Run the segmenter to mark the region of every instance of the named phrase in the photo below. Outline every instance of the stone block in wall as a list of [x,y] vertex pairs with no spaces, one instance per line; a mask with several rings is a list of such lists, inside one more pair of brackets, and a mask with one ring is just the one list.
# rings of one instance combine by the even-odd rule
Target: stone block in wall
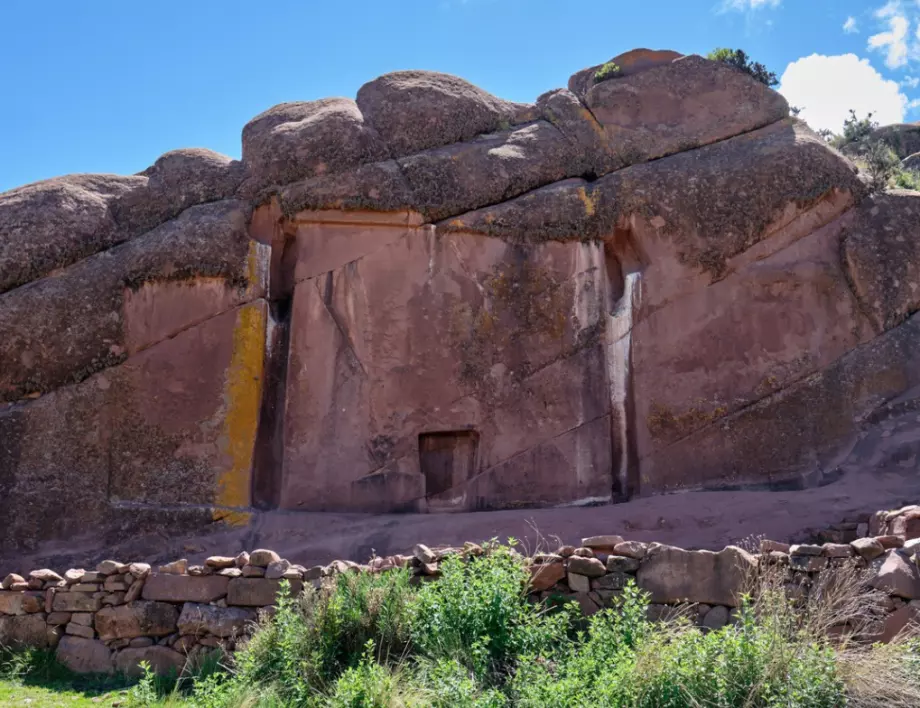
[[717,553],[710,551],[691,551],[655,544],[650,549],[637,574],[637,585],[650,594],[652,603],[671,604],[686,602],[734,607],[738,604],[749,574],[756,566],[756,558],[739,548],[730,546]]
[[49,640],[45,614],[26,614],[15,616],[0,616],[0,646],[9,647],[30,647],[43,648],[48,646]]
[[178,622],[178,631],[183,635],[198,635],[208,634],[220,637],[238,636],[244,633],[249,625],[257,619],[255,611],[234,607],[218,607],[211,605],[195,603],[186,603],[183,607]]
[[66,667],[77,673],[112,674],[114,669],[111,650],[100,640],[69,636],[64,636],[60,640],[56,650],[56,659]]
[[102,608],[95,614],[95,627],[101,640],[124,639],[145,636],[163,637],[173,633],[176,629],[179,612],[176,606],[170,603],[142,600],[119,606]]
[[293,595],[299,594],[303,588],[303,582],[296,580],[285,581],[260,578],[234,578],[229,581],[227,593],[227,604],[231,606],[254,607],[266,607],[276,604],[278,595],[281,589],[281,582],[290,582],[290,590]]
[[177,675],[181,673],[187,662],[187,658],[181,653],[165,646],[150,646],[142,648],[125,648],[114,653],[114,667],[117,672],[135,678],[143,675],[142,662],[147,662],[155,673],[161,675]]
[[190,576],[154,573],[146,579],[141,595],[144,600],[151,600],[178,603],[190,602],[195,603],[208,603],[219,599],[227,595],[230,579],[226,577],[217,575],[203,576]]
[[101,608],[101,597],[96,594],[77,592],[57,592],[53,594],[52,605],[53,612],[95,612]]
[[920,599],[920,570],[915,563],[905,554],[897,550],[890,550],[886,555],[871,583],[876,589],[883,590],[891,595],[909,600]]

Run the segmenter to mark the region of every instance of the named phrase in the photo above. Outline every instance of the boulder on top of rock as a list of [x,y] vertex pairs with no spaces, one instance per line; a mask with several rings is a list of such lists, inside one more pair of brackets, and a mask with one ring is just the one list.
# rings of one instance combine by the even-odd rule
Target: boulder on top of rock
[[141,176],[93,175],[69,175],[31,184],[0,194],[0,293],[43,276],[55,269],[69,265],[80,259],[106,249],[124,240],[127,236],[119,228],[109,206],[112,199],[143,186],[147,180]]
[[245,175],[243,164],[229,157],[204,148],[188,148],[167,152],[157,159],[154,164],[138,174],[147,178],[146,184],[116,197],[112,202],[112,211],[116,221],[121,225],[129,227],[129,235],[135,235],[150,230],[166,220],[173,218],[191,206],[233,197]]
[[400,157],[424,150],[470,139],[480,134],[489,133],[512,124],[532,119],[527,113],[529,107],[500,99],[456,76],[430,71],[410,70],[386,74],[362,86],[357,93],[357,103],[368,125],[375,129],[386,145],[391,157]]
[[[684,56],[677,52],[669,50],[651,50],[643,48],[637,48],[613,57],[607,64],[615,64],[619,69],[617,76],[622,77],[633,75],[652,68],[668,64]],[[579,71],[572,75],[568,82],[568,90],[580,99],[584,98],[590,88],[595,84],[597,71],[605,64],[599,64]]]
[[510,130],[480,136],[470,141],[450,145],[399,159],[399,163],[412,189],[416,208],[433,221],[442,219],[490,204],[506,200],[535,188],[567,178],[581,175],[586,168],[570,141],[557,129],[545,121],[537,121]]
[[745,73],[723,63],[691,55],[635,74],[596,83],[586,93],[584,101],[605,131],[608,153],[624,166],[688,150],[752,131],[788,117],[788,104],[782,96]]
[[417,202],[406,178],[396,161],[388,160],[360,166],[354,169],[339,173],[320,175],[284,186],[278,191],[282,213],[289,218],[303,210],[323,210],[330,209],[347,211],[366,210],[386,212],[412,209]]
[[892,595],[909,600],[920,599],[920,571],[915,563],[904,554],[896,549],[888,552],[872,581],[872,586],[877,589],[885,591]]
[[668,546],[653,544],[637,573],[638,586],[651,595],[650,602],[670,604],[682,602],[692,602],[737,607],[749,573],[756,568],[756,558],[740,548],[730,546],[717,553],[710,551],[690,551]]
[[618,163],[608,155],[605,130],[574,93],[565,89],[557,89],[545,93],[538,97],[536,104],[542,118],[552,124],[570,141],[574,160],[582,169],[583,174],[603,175],[618,167]]
[[920,308],[920,194],[908,191],[895,191],[877,195],[861,204],[852,223],[847,227],[844,239],[843,255],[850,279],[862,307],[870,316],[879,331],[891,329]]
[[364,163],[379,161],[388,155],[377,133],[366,124],[360,110],[353,100],[345,98],[327,98],[315,101],[285,103],[273,107],[252,119],[244,128],[242,134],[242,160],[251,174],[242,187],[242,193],[249,196],[270,185],[284,184],[319,175],[344,171]]
[[262,247],[250,241],[247,228],[250,207],[241,201],[227,200],[194,207],[143,236],[69,267],[56,276],[0,296],[0,401],[10,401],[81,380],[102,369],[123,361],[128,355],[163,340],[194,324],[263,294],[266,274],[260,259],[268,261]]

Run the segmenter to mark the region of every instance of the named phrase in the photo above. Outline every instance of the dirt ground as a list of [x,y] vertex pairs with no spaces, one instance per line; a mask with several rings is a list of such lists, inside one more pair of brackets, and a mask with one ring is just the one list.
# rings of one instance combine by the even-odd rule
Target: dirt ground
[[442,514],[349,514],[276,511],[258,514],[247,528],[193,536],[162,533],[133,537],[109,546],[90,537],[43,548],[37,553],[0,559],[0,572],[21,571],[48,565],[62,571],[68,567],[91,567],[105,556],[124,561],[142,560],[160,563],[182,557],[198,563],[209,555],[229,555],[261,547],[273,549],[293,562],[309,566],[341,558],[364,562],[373,554],[384,555],[408,551],[419,541],[432,546],[510,537],[520,539],[530,551],[539,546],[555,548],[560,541],[577,544],[582,536],[615,533],[632,540],[655,541],[687,548],[717,549],[758,537],[789,541],[804,540],[813,532],[841,522],[858,520],[879,509],[891,509],[920,501],[920,476],[912,469],[897,467],[895,471],[851,472],[831,485],[798,491],[737,491],[691,492],[638,499],[618,505]]

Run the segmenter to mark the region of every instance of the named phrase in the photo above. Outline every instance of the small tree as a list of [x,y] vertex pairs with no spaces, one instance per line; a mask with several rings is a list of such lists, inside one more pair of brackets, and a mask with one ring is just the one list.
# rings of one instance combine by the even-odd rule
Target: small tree
[[874,114],[870,112],[866,117],[861,119],[857,117],[855,110],[851,109],[849,118],[845,119],[843,127],[842,144],[847,144],[865,141],[880,124],[876,121],[872,120]]
[[725,63],[730,65],[748,74],[768,87],[776,86],[779,82],[775,73],[770,71],[761,63],[751,61],[747,54],[741,49],[717,48],[707,55],[708,59]]

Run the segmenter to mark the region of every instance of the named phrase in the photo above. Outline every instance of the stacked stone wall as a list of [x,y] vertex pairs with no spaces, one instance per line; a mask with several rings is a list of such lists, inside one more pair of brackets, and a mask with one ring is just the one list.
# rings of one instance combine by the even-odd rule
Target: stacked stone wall
[[[148,661],[157,671],[181,670],[189,663],[212,651],[233,651],[253,630],[262,613],[270,613],[285,586],[293,594],[320,590],[335,582],[336,575],[355,572],[380,573],[407,567],[415,582],[438,581],[440,562],[449,555],[474,556],[487,552],[478,544],[468,543],[460,548],[430,548],[419,543],[411,554],[372,558],[366,565],[342,559],[309,568],[288,562],[272,550],[260,549],[231,556],[211,556],[201,565],[190,565],[184,558],[155,568],[146,563],[105,560],[92,570],[70,569],[62,573],[46,568],[7,576],[0,585],[0,646],[54,648],[60,661],[76,671],[137,674],[140,661]],[[916,554],[920,546],[920,505],[879,513],[861,523],[842,524],[820,535],[833,540],[822,543],[792,545],[761,539],[756,553],[734,545],[717,552],[626,540],[620,535],[594,536],[552,552],[534,553],[525,559],[531,574],[529,594],[534,601],[573,599],[587,616],[611,605],[630,581],[650,595],[649,615],[656,619],[679,612],[704,628],[717,629],[734,620],[741,598],[759,568],[777,567],[788,587],[805,594],[830,573],[843,569],[862,571],[864,581],[887,594],[887,617],[874,628],[878,639],[889,640],[920,616],[920,573]]]

